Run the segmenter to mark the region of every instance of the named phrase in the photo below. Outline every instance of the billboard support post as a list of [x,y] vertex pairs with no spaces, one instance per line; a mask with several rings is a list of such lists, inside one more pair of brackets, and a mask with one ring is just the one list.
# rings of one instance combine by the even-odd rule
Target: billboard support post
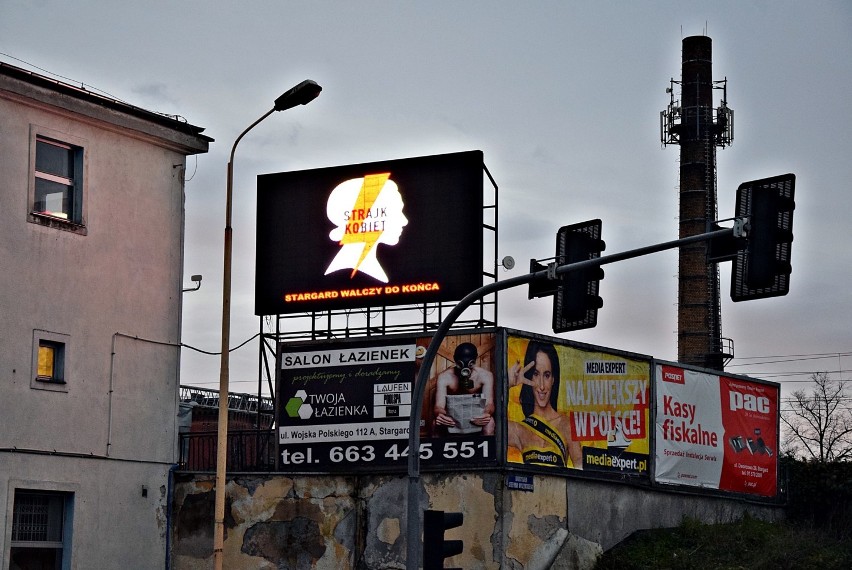
[[[487,295],[540,280],[551,278],[552,272],[547,268],[502,281],[487,284],[471,292],[456,304],[437,328],[424,356],[412,393],[412,408],[409,425],[407,510],[406,525],[406,569],[417,570],[420,566],[421,555],[420,522],[421,513],[419,497],[420,479],[420,424],[422,413],[422,402],[431,367],[440,346],[455,321],[474,303]],[[691,244],[733,235],[734,228],[723,228],[716,230],[684,238],[578,262],[557,266],[555,271],[556,277],[570,272],[598,267],[607,264],[634,258]]]

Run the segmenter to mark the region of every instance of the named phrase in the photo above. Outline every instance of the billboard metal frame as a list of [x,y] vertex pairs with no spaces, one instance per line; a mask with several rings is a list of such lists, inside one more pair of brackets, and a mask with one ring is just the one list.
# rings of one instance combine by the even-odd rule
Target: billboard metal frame
[[[420,304],[377,307],[367,307],[360,309],[337,309],[299,313],[258,316],[259,353],[258,376],[258,395],[263,393],[264,376],[270,394],[275,395],[275,374],[270,362],[276,362],[276,343],[327,340],[362,337],[367,338],[398,334],[432,334],[459,302],[446,302],[418,303]],[[499,188],[487,165],[483,162],[483,175],[487,178],[488,184],[483,184],[482,241],[483,260],[481,273],[483,283],[497,283],[499,266],[497,249],[499,226],[498,198]],[[469,304],[453,322],[452,330],[462,330],[471,328],[494,327],[498,326],[498,296],[496,291]]]

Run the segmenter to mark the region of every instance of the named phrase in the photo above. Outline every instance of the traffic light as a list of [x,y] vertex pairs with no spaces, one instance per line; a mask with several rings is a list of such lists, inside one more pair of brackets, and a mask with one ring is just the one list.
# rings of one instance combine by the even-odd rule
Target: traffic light
[[[529,282],[528,299],[538,298],[542,297],[555,295],[557,291],[557,283],[555,280],[547,279],[540,279]],[[538,262],[536,259],[530,259],[530,273],[546,270],[547,266]]]
[[734,302],[761,298],[786,295],[789,291],[789,279],[792,271],[791,260],[792,228],[794,203],[795,174],[786,174],[779,176],[743,183],[738,188],[735,215],[740,218],[748,218],[745,249],[739,252],[734,259],[731,284],[731,297]]
[[[595,327],[597,322],[597,312],[604,304],[598,293],[600,280],[604,277],[603,269],[597,266],[563,273],[559,277],[559,284],[554,300],[552,329],[556,333]],[[556,260],[558,265],[570,264],[600,257],[600,253],[605,250],[605,242],[600,239],[602,223],[599,219],[561,227],[557,233]]]
[[[433,570],[444,569],[443,562],[445,558],[460,554],[463,550],[463,540],[446,540],[444,536],[445,530],[461,526],[463,522],[463,513],[457,512],[447,512],[435,510],[425,510],[424,515],[423,570]],[[447,569],[451,570],[461,570],[459,569]]]

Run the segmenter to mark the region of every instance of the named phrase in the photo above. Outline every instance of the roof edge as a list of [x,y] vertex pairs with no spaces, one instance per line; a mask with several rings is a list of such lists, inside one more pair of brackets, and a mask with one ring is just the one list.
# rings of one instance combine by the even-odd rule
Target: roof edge
[[[197,139],[197,151],[207,152],[207,145],[215,139],[203,134],[204,128],[189,123],[174,116],[150,111],[124,102],[116,99],[107,97],[81,87],[59,81],[0,61],[0,77],[6,77],[29,85],[35,88],[53,92],[80,102],[87,105],[113,112],[117,112],[176,132],[184,137],[189,136]],[[84,113],[92,117],[92,113]],[[80,108],[75,111],[82,112]]]

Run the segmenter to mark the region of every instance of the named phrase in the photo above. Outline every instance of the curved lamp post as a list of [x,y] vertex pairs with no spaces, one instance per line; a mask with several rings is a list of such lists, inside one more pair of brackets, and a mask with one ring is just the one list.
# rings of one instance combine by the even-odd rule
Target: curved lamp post
[[231,297],[232,251],[232,226],[233,163],[235,151],[240,141],[248,132],[274,112],[286,110],[299,105],[305,105],[317,97],[323,88],[311,80],[305,80],[281,95],[274,102],[274,107],[245,129],[237,138],[231,150],[227,171],[226,220],[224,236],[224,255],[221,356],[217,440],[217,464],[215,486],[214,545],[214,569],[222,570],[223,556],[225,495],[227,457],[227,449],[229,386],[230,305]]

